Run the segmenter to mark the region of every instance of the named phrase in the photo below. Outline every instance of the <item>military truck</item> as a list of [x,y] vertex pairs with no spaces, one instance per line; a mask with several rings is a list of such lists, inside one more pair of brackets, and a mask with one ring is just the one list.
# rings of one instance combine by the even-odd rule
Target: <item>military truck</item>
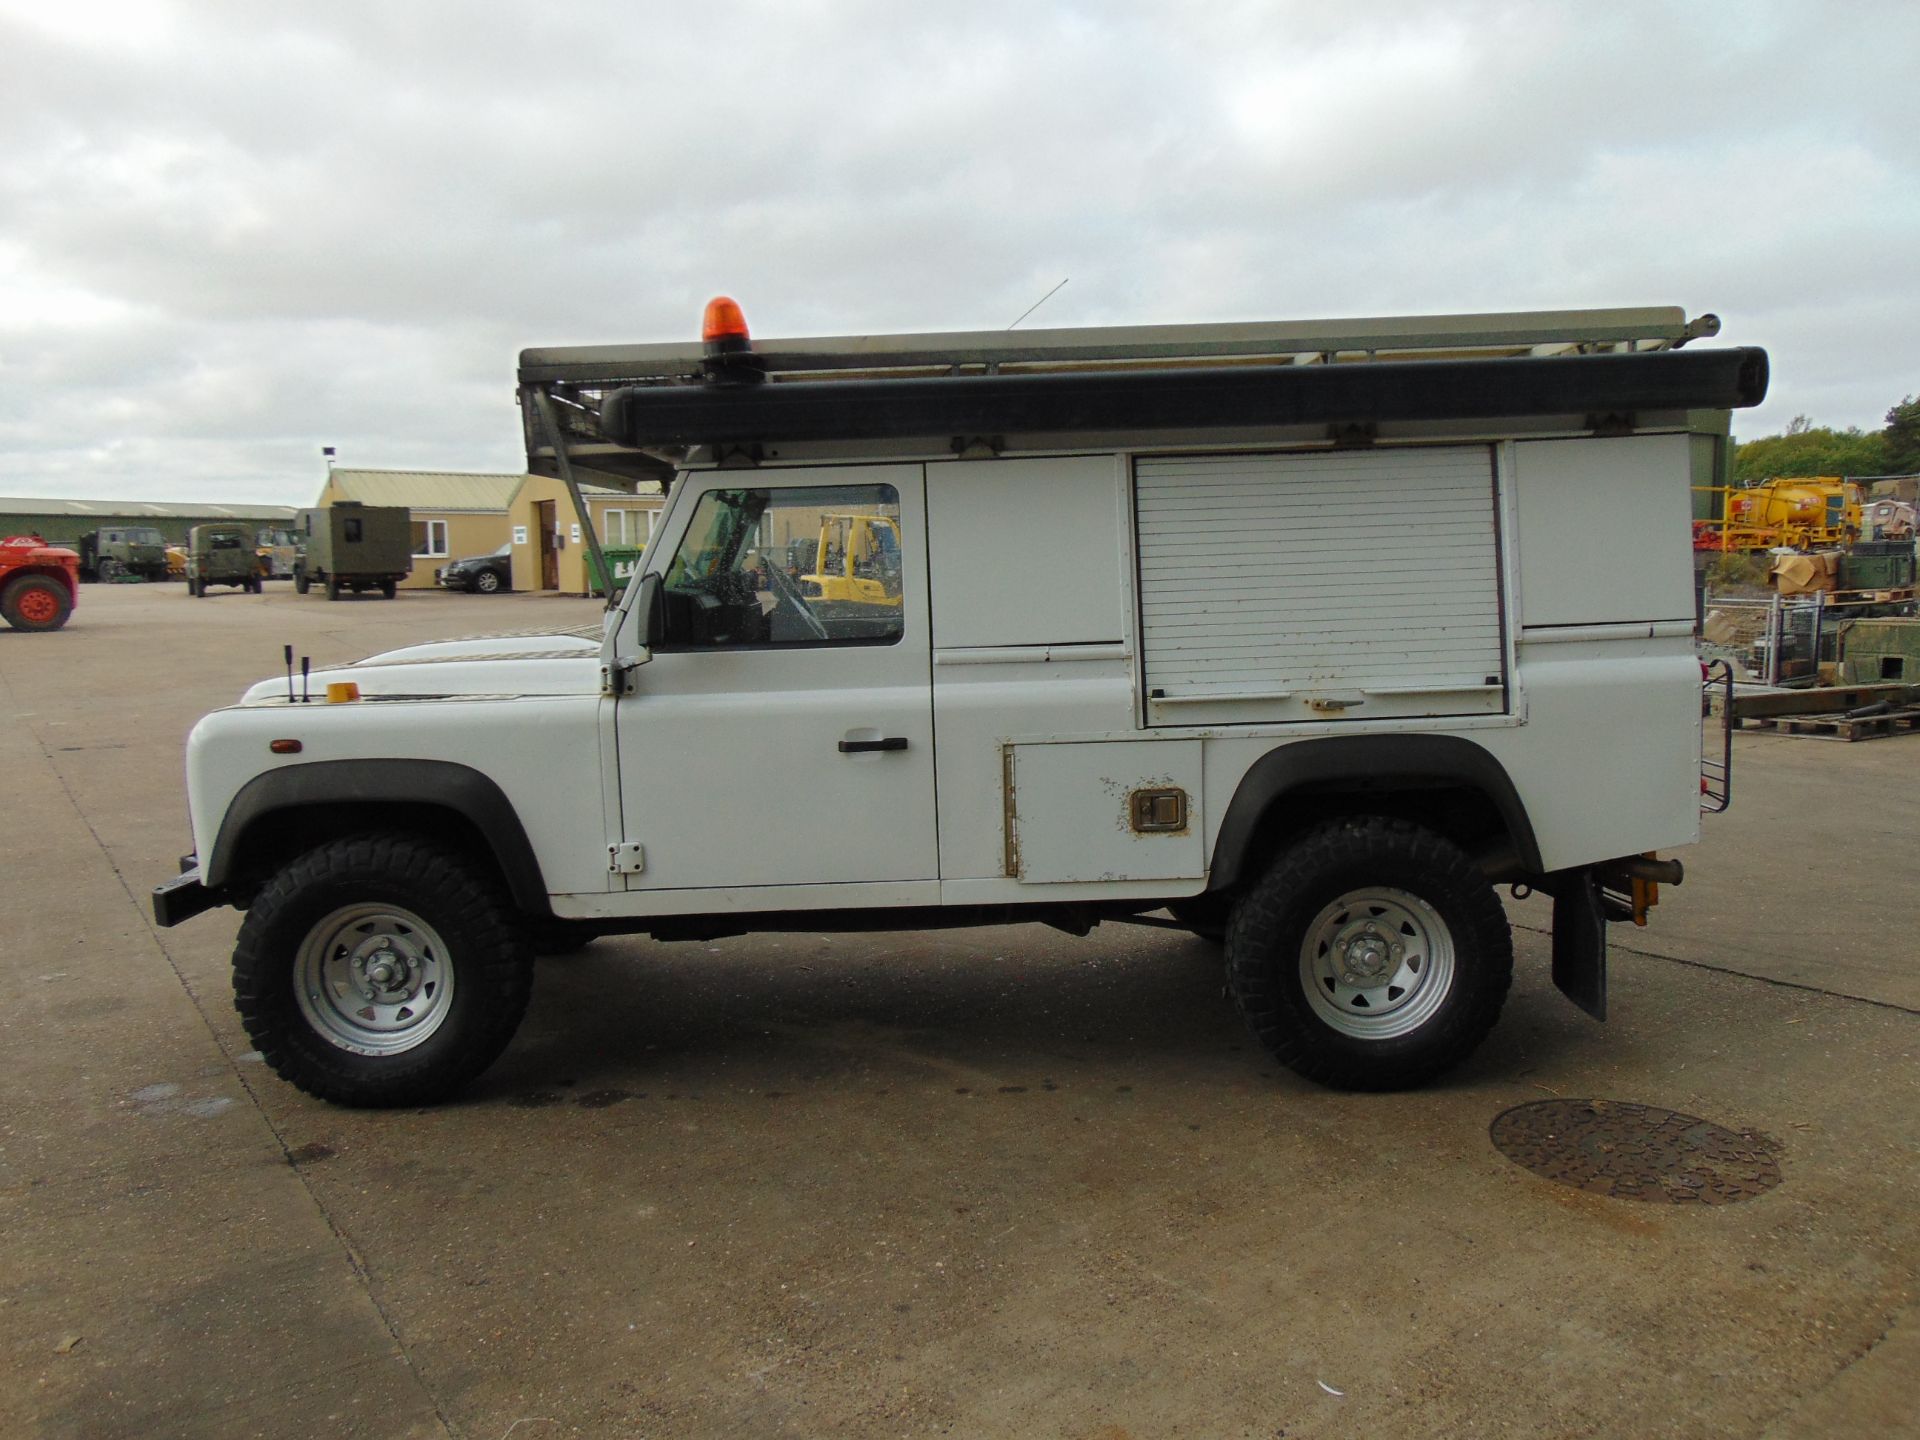
[[413,559],[410,509],[406,507],[380,507],[347,501],[301,511],[297,525],[302,550],[292,574],[296,591],[304,596],[315,583],[323,587],[328,600],[337,600],[343,591],[358,593],[377,589],[385,598],[393,599],[399,581],[409,574]]
[[[1759,404],[1768,385],[1764,350],[1700,345],[1720,322],[1668,309],[797,339],[752,347],[736,306],[710,309],[705,343],[533,349],[520,357],[529,469],[665,476],[672,491],[637,575],[592,633],[487,637],[407,646],[313,675],[314,705],[275,675],[195,726],[186,749],[193,850],[153,898],[161,926],[223,904],[243,910],[231,971],[241,1020],[268,1067],[312,1094],[349,1105],[417,1105],[452,1093],[502,1052],[528,1004],[535,954],[568,936],[641,932],[669,942],[736,934],[1042,923],[1078,935],[1106,922],[1174,926],[1223,944],[1227,988],[1260,1045],[1306,1078],[1368,1091],[1424,1084],[1464,1060],[1494,1028],[1515,972],[1502,884],[1552,897],[1552,981],[1584,1012],[1606,1018],[1608,923],[1640,923],[1682,866],[1653,853],[1700,837],[1703,698],[1687,527],[1691,491],[1725,462],[1731,409]],[[897,537],[899,602],[836,616],[771,559],[837,515],[884,517]]]
[[210,585],[236,586],[249,593],[261,593],[263,587],[252,529],[245,525],[229,523],[210,523],[193,527],[189,534],[186,563],[186,583],[189,596],[204,598]]
[[150,582],[163,580],[167,575],[166,543],[161,531],[153,527],[122,526],[97,529],[81,536],[77,545],[82,580],[107,582],[137,579]]

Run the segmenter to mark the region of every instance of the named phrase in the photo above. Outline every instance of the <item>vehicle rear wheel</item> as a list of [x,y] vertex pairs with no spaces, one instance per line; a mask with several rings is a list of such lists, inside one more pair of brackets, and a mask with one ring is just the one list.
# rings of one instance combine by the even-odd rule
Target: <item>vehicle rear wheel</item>
[[72,613],[72,600],[65,587],[43,576],[27,575],[13,580],[0,595],[0,614],[11,628],[31,632],[55,631],[64,625]]
[[1314,829],[1283,852],[1237,904],[1227,936],[1228,990],[1255,1035],[1274,1057],[1308,1079],[1351,1090],[1391,1090],[1422,1085],[1458,1063],[1479,1045],[1496,1022],[1512,980],[1512,947],[1507,918],[1492,887],[1465,853],[1440,835],[1404,820],[1355,816]]
[[233,953],[234,1001],[250,1038],[275,1072],[307,1093],[345,1106],[384,1107],[424,1104],[443,1099],[478,1076],[503,1052],[524,1013],[531,990],[532,962],[519,925],[496,897],[499,889],[464,858],[407,835],[374,834],[331,842],[292,862],[268,883],[248,910]]
[[310,592],[311,582],[305,570],[296,570],[293,577],[293,583],[296,594],[303,596]]
[[490,569],[483,569],[475,577],[472,583],[472,588],[479,593],[490,594],[498,592],[501,588],[501,580],[497,572]]
[[327,601],[338,601],[341,591],[341,586],[338,578],[330,575],[325,578],[325,593]]
[[391,579],[380,582],[379,589],[384,598],[391,600],[395,598],[397,590],[397,583]]

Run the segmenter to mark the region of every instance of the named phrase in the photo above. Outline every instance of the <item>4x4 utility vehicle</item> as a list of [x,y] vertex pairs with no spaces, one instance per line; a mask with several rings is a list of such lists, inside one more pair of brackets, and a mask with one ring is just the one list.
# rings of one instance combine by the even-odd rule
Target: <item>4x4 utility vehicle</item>
[[[1673,309],[783,341],[754,350],[733,306],[715,304],[705,345],[529,350],[521,356],[522,408],[533,470],[672,482],[655,540],[598,634],[417,644],[314,676],[337,703],[302,705],[270,680],[196,726],[186,756],[194,851],[153,899],[162,925],[222,903],[245,909],[232,964],[239,1013],[270,1066],[311,1093],[348,1104],[420,1104],[471,1080],[507,1045],[528,999],[534,952],[557,931],[688,939],[751,931],[935,927],[1033,920],[1069,930],[1171,913],[1224,945],[1231,995],[1264,1046],[1302,1074],[1343,1087],[1415,1086],[1462,1059],[1496,1023],[1513,960],[1497,882],[1552,895],[1554,980],[1589,1013],[1605,1014],[1605,923],[1636,917],[1680,867],[1651,853],[1698,838],[1702,764],[1688,492],[1724,469],[1729,410],[1763,398],[1767,357],[1758,349],[1681,347],[1719,328]],[[841,516],[890,534],[886,601],[830,602],[790,564]],[[806,783],[806,806],[768,803]]]
[[188,538],[185,579],[188,595],[201,598],[207,597],[211,585],[235,586],[249,593],[263,593],[263,581],[260,556],[257,552],[253,528],[243,525],[223,522],[199,525],[192,528]]

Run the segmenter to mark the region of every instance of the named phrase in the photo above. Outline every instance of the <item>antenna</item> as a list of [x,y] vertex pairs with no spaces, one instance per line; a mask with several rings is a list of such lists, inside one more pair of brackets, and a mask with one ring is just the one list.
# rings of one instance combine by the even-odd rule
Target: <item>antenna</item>
[[1065,277],[1018,317],[1006,329],[1011,330],[1015,328],[1069,282],[1070,277]]
[[301,656],[301,679],[302,703],[310,703],[311,698],[309,681],[310,665],[310,656]]
[[294,703],[295,697],[293,674],[294,646],[287,643],[284,647],[284,652],[288,689],[288,696],[289,704]]

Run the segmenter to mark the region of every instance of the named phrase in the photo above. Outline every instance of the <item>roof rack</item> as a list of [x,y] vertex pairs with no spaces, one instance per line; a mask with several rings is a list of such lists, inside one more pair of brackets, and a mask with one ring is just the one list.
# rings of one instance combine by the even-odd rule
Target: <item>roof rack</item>
[[[1680,307],[1634,308],[1319,320],[873,335],[761,340],[754,347],[769,377],[826,378],[833,372],[871,376],[879,373],[1038,370],[1197,364],[1313,363],[1434,358],[1485,358],[1659,350],[1718,334],[1721,322],[1710,313],[1689,321]],[[520,354],[519,380],[524,385],[596,391],[621,385],[689,379],[699,372],[704,347],[698,342],[530,348]]]
[[[1665,359],[1685,374],[1636,357],[1676,349],[1721,330],[1714,314],[1689,319],[1679,306],[1404,317],[987,331],[778,339],[753,344],[753,386],[709,385],[704,342],[533,348],[521,352],[518,377],[529,471],[559,477],[573,494],[589,544],[597,550],[578,483],[589,478],[626,489],[644,480],[668,481],[689,450],[707,443],[1085,429],[1098,416],[1101,424],[1216,425],[1255,412],[1268,420],[1418,416],[1434,413],[1509,413],[1487,399],[1473,362],[1587,357],[1578,374],[1548,363],[1548,384],[1533,383],[1528,414],[1571,408],[1570,395],[1623,407],[1685,397],[1688,405],[1752,404],[1765,387],[1765,356],[1758,351]],[[1143,395],[1157,405],[1152,420],[1139,407]]]

